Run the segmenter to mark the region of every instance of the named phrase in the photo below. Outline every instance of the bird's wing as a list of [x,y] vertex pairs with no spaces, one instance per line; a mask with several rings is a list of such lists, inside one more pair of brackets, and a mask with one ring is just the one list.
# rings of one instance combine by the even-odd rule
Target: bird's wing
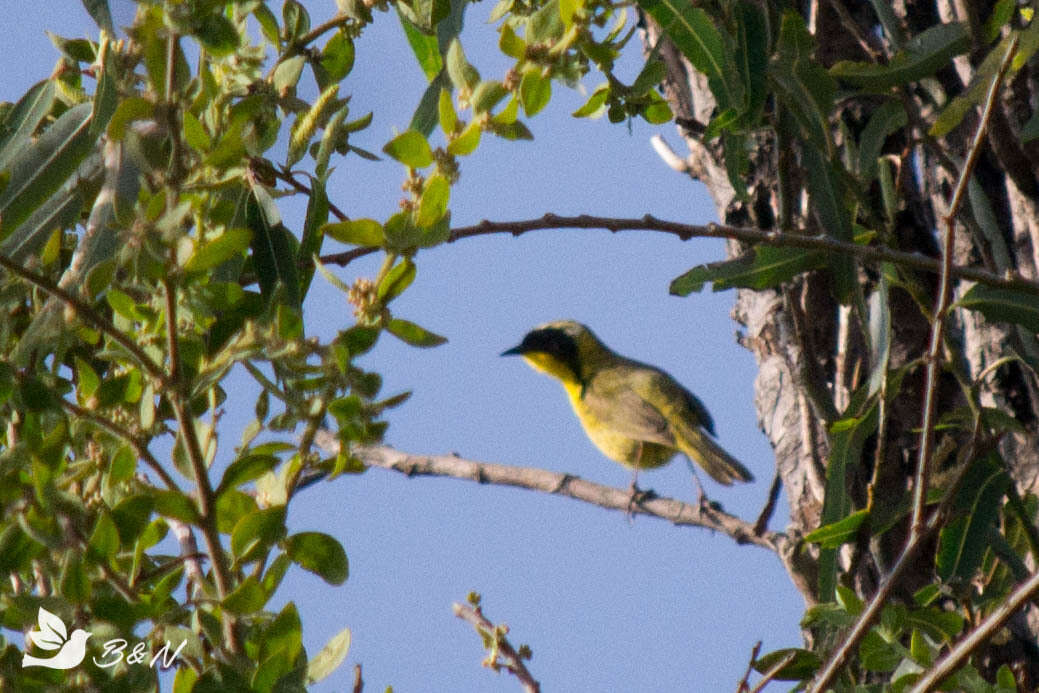
[[591,415],[609,430],[634,439],[674,447],[675,441],[666,418],[639,393],[645,390],[638,374],[625,373],[620,376],[605,368],[586,385],[582,403]]

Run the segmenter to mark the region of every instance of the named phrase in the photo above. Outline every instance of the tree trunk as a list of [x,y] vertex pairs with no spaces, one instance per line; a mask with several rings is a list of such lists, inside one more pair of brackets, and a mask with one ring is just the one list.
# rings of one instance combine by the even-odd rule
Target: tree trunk
[[[825,497],[833,418],[821,402],[829,401],[842,419],[852,393],[869,374],[870,353],[851,310],[836,301],[827,272],[804,273],[775,290],[738,290],[733,316],[743,327],[739,342],[755,355],[759,369],[754,391],[759,423],[774,447],[776,471],[792,509],[787,534],[796,539],[819,527]],[[813,235],[826,230],[808,203],[804,182],[807,170],[797,143],[778,141],[780,128],[766,126],[754,132],[746,181],[748,195],[741,200],[728,180],[721,137],[705,142],[700,136],[716,112],[708,82],[646,15],[642,37],[647,53],[655,47],[668,70],[663,89],[688,152],[681,167],[708,187],[722,224]],[[955,228],[954,263],[1036,279],[1039,242],[1039,140],[1022,146],[1018,135],[1039,89],[1031,68],[1025,65],[1005,87],[994,111],[974,176],[977,183]],[[980,380],[980,401],[1017,421],[1019,429],[1002,436],[997,445],[1021,496],[1039,491],[1039,448],[1037,444],[1039,393],[1035,374],[1020,360],[1006,360],[1007,355],[1039,355],[1035,335],[1020,327],[986,321],[978,312],[956,311],[946,326],[947,340],[959,345],[962,362],[946,364]],[[888,137],[882,151],[898,163],[898,209],[891,246],[937,258],[941,251],[940,229],[981,112],[976,108],[934,148],[920,144],[927,127],[913,121],[927,106],[919,91],[905,88],[909,124]],[[920,444],[924,367],[909,368],[897,397],[889,405],[879,435],[869,436],[848,476],[848,492],[858,509],[873,499],[874,512],[892,512],[911,487]],[[884,35],[869,2],[853,0],[805,3],[805,23],[815,39],[815,59],[827,69],[839,60],[889,59],[893,51],[876,37]],[[905,521],[866,545],[845,545],[839,553],[840,582],[868,599],[905,543],[909,522]],[[892,285],[889,298],[892,325],[891,370],[927,356],[931,322],[905,289]],[[962,21],[975,26],[989,15],[991,8],[907,0],[893,7],[909,36],[940,22]],[[1007,661],[1029,691],[1039,682],[1034,643],[1039,627],[1022,619],[1010,629],[1024,638],[982,654],[988,674]],[[817,550],[803,551],[796,543],[783,560],[792,579],[809,606],[818,600]],[[977,47],[936,74],[948,99],[964,92],[986,52]],[[860,133],[873,111],[862,99],[839,100],[829,122],[836,138]],[[944,368],[938,387],[939,414],[947,414],[967,403],[957,382]],[[895,596],[908,597],[916,588],[934,581],[933,560],[921,561],[919,574],[906,576]],[[967,441],[962,435],[937,433],[936,442],[950,466]],[[860,284],[874,286],[879,267],[862,264],[858,269]],[[928,290],[930,307],[936,303],[937,275],[918,277]],[[766,105],[766,121],[778,118],[774,101]],[[954,297],[959,297],[971,286],[954,282]],[[746,249],[730,241],[730,258]],[[877,185],[861,194],[877,198]]]

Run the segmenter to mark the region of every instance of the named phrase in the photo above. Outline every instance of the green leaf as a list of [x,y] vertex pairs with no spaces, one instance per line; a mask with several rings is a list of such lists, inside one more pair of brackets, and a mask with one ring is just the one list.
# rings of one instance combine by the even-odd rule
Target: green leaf
[[480,142],[482,130],[481,125],[477,122],[472,122],[456,137],[449,142],[447,148],[448,153],[458,156],[464,156],[470,154],[476,149]]
[[261,558],[266,555],[267,550],[284,537],[286,532],[285,522],[286,510],[285,506],[275,506],[241,518],[236,524],[231,534],[231,550],[237,562],[244,563]]
[[832,77],[814,58],[815,45],[813,36],[809,33],[801,15],[791,9],[783,13],[775,57],[769,65],[768,75],[777,97],[793,116],[800,130],[800,137],[812,143],[814,147],[806,148],[830,151],[831,145],[829,115],[833,108],[833,102],[836,86]]
[[193,500],[182,493],[175,491],[165,491],[159,490],[151,492],[151,499],[155,512],[165,517],[176,519],[188,524],[197,524],[199,520],[198,510]]
[[533,140],[533,135],[524,123],[519,121],[515,121],[510,123],[498,125],[493,128],[492,132],[498,136],[508,140]]
[[62,37],[49,31],[45,31],[52,44],[62,53],[74,62],[93,63],[97,56],[97,48],[95,44],[85,39],[70,39]]
[[55,81],[45,80],[34,85],[8,112],[0,124],[0,171],[5,170],[15,155],[28,145],[30,138],[42,120],[50,113],[55,101]]
[[300,304],[298,271],[294,247],[295,239],[281,223],[276,206],[268,193],[259,185],[253,185],[246,204],[246,225],[252,231],[251,246],[253,263],[262,294],[269,303],[280,286],[286,304],[297,308]]
[[769,671],[780,662],[792,657],[790,661],[781,668],[774,676],[774,680],[806,680],[813,676],[822,664],[820,657],[812,651],[798,648],[788,648],[775,651],[762,656],[753,662],[753,668],[761,674]]
[[253,454],[246,454],[231,463],[225,471],[213,496],[219,497],[225,491],[229,489],[235,489],[244,484],[253,481],[278,465],[279,458],[273,455]]
[[136,471],[137,459],[133,449],[128,445],[123,445],[117,451],[112,458],[109,470],[109,484],[115,484],[128,480],[133,477]]
[[259,511],[259,506],[252,495],[233,488],[223,489],[216,497],[215,508],[216,523],[218,531],[223,534],[229,534],[242,518],[255,513]]
[[875,109],[861,135],[859,141],[858,173],[863,184],[867,184],[876,177],[878,161],[884,144],[888,137],[907,125],[907,117],[904,109],[900,103],[892,100],[886,102],[879,107]]
[[761,245],[734,259],[697,266],[671,281],[670,294],[683,296],[702,291],[706,283],[710,282],[714,291],[736,288],[747,288],[758,289],[773,288],[804,272],[825,266],[825,255],[820,252],[795,248]]
[[737,59],[737,66],[744,89],[745,99],[741,120],[750,127],[759,120],[767,95],[768,52],[770,42],[768,20],[762,7],[751,0],[739,0],[736,13],[737,27],[735,55]]
[[883,672],[889,672],[894,670],[904,658],[909,656],[908,651],[896,643],[887,642],[874,628],[864,636],[859,647],[859,655],[862,667],[868,671]]
[[525,37],[528,44],[532,44],[552,42],[561,37],[565,29],[560,10],[560,0],[550,0],[528,18]]
[[244,253],[249,246],[253,234],[249,229],[241,228],[230,228],[225,230],[217,236],[208,240],[196,248],[184,266],[184,270],[188,272],[204,272],[216,267],[235,256]]
[[77,385],[77,392],[81,401],[85,401],[91,398],[96,392],[100,384],[100,378],[90,364],[76,355],[74,361]]
[[96,137],[91,135],[91,104],[85,103],[69,109],[56,121],[31,145],[16,155],[10,166],[10,178],[7,185],[0,194],[0,241],[24,221],[71,177],[87,154],[92,150]]
[[37,542],[25,533],[17,524],[12,523],[6,525],[0,532],[0,569],[6,573],[19,572],[29,568],[30,562],[47,548]]
[[383,147],[382,151],[396,160],[411,168],[419,169],[430,165],[433,161],[432,151],[426,138],[422,133],[409,129],[394,138]]
[[930,27],[911,39],[899,53],[886,65],[848,61],[840,61],[830,68],[830,75],[856,87],[873,91],[881,91],[934,75],[937,70],[951,62],[952,58],[965,52],[971,45],[966,27],[960,23],[947,23]]
[[321,53],[320,64],[327,74],[329,80],[337,83],[344,79],[352,70],[355,58],[355,49],[353,41],[345,32],[339,31],[327,42]]
[[[892,336],[891,313],[889,299],[887,272],[882,272],[874,292],[870,295],[868,307],[869,311],[870,365],[869,391],[870,395],[879,393],[888,375]],[[894,271],[893,267],[888,266],[884,269]]]
[[519,89],[520,101],[528,117],[535,115],[547,105],[551,97],[551,79],[543,76],[539,70],[532,70],[525,73],[522,78]]
[[910,610],[907,619],[907,625],[920,630],[930,636],[934,641],[952,643],[958,638],[963,629],[965,622],[963,616],[954,611],[948,611],[938,606]]
[[[192,148],[201,153],[207,153],[211,148],[213,143],[211,138],[205,128],[194,114],[189,111],[184,111],[182,115],[183,125],[184,139]],[[108,130],[111,132],[111,123]]]
[[499,48],[502,53],[517,60],[524,59],[527,45],[525,41],[517,36],[511,25],[507,23],[503,23],[500,31]]
[[273,46],[280,46],[280,28],[277,20],[270,8],[263,4],[259,4],[254,8],[252,12],[260,27],[262,36]]
[[88,13],[98,26],[112,36],[116,35],[109,7],[107,0],[81,0]]
[[139,495],[123,498],[112,510],[112,517],[120,536],[121,543],[125,545],[132,545],[136,543],[142,533],[148,525],[150,517],[155,505],[153,497],[148,495]]
[[438,97],[438,121],[444,134],[449,135],[453,134],[457,123],[457,114],[454,108],[452,97],[450,90],[445,88],[441,88]]
[[[834,524],[852,513],[852,500],[848,491],[848,477],[861,461],[862,450],[866,439],[877,429],[877,407],[873,404],[863,416],[843,420],[848,424],[841,427],[833,426],[831,432],[831,452],[827,470],[825,495],[820,520],[821,526]],[[819,561],[819,601],[833,601],[837,586],[837,577],[836,549],[821,549]]]
[[936,573],[945,582],[966,582],[972,580],[988,547],[988,533],[998,517],[1003,498],[1010,483],[1010,479],[1004,470],[998,454],[991,454],[987,457],[974,461],[958,490],[953,506],[954,516],[941,531],[936,559]]
[[422,347],[435,347],[447,342],[446,338],[426,330],[415,323],[394,317],[386,325],[386,330],[403,341],[413,346]]
[[605,84],[600,86],[594,91],[585,104],[571,114],[574,117],[598,117],[610,95],[611,91],[609,86]]
[[479,73],[467,60],[459,40],[455,38],[450,42],[446,56],[447,60],[446,65],[449,77],[456,88],[466,90],[470,93],[480,81]]
[[339,333],[336,342],[346,348],[351,357],[359,356],[367,352],[373,347],[377,340],[381,330],[374,327],[362,326],[354,326]]
[[1016,323],[1033,332],[1039,332],[1039,299],[1034,294],[976,284],[957,302],[958,306],[979,312],[991,321]]
[[68,552],[59,577],[59,592],[64,599],[75,604],[79,604],[89,600],[92,589],[92,582],[84,566],[79,554]]
[[401,252],[417,247],[422,238],[422,230],[413,221],[413,215],[408,212],[398,212],[390,217],[386,222],[383,229],[387,248]]
[[709,15],[702,9],[682,0],[638,0],[637,4],[653,18],[698,71],[707,76],[709,86],[720,110],[741,105],[743,100],[739,83],[733,79],[734,57]]
[[992,8],[991,14],[985,22],[982,33],[982,41],[986,44],[990,44],[1000,37],[1003,27],[1010,23],[1015,11],[1017,3],[1013,0],[998,0]]
[[441,71],[443,67],[443,61],[436,36],[423,32],[404,16],[401,5],[394,4],[398,12],[398,16],[406,37],[418,63],[428,81],[433,80]]
[[423,190],[416,217],[416,223],[423,228],[429,228],[443,217],[447,210],[450,194],[450,184],[446,178],[438,174],[430,177],[426,182]]
[[320,652],[308,661],[307,668],[307,684],[313,684],[326,678],[344,661],[349,651],[351,642],[351,631],[345,628],[330,639]]
[[470,101],[472,105],[473,112],[477,114],[491,111],[501,100],[507,96],[509,92],[505,89],[501,82],[494,80],[487,80],[479,83],[473,91]]
[[101,512],[88,542],[88,546],[93,555],[102,560],[114,557],[120,548],[120,541],[117,529],[110,515],[106,512]]
[[574,18],[578,11],[584,8],[584,0],[559,0],[559,13],[565,29],[570,29],[574,22]]
[[285,544],[285,550],[292,560],[305,569],[319,576],[331,585],[340,585],[348,578],[348,562],[346,553],[339,542],[334,538],[321,532],[302,532],[289,537]]
[[231,54],[239,47],[241,38],[236,27],[228,18],[218,11],[211,14],[199,22],[195,29],[194,34],[211,57],[221,58]]
[[222,606],[232,613],[243,615],[254,614],[262,610],[269,597],[255,576],[249,575],[222,601]]
[[[311,193],[308,203],[300,246],[297,255],[300,259],[315,257],[320,251],[324,237],[323,228],[328,218],[330,208],[324,183],[319,177],[312,180]],[[309,265],[301,268],[300,291],[300,296],[305,298],[309,290],[315,269],[315,265]]]
[[805,541],[819,544],[824,549],[833,549],[852,541],[857,537],[860,527],[869,515],[867,510],[863,509],[854,512],[838,521],[818,528],[804,537]]
[[342,222],[328,223],[322,226],[322,233],[344,244],[366,247],[377,247],[382,245],[385,240],[382,224],[372,219],[356,219]]
[[401,294],[413,281],[416,275],[416,265],[407,258],[392,268],[378,285],[377,293],[381,302],[386,304]]

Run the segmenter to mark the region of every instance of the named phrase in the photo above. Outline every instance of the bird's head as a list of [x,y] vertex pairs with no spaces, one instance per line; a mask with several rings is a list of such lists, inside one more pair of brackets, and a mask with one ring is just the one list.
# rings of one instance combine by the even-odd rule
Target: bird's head
[[543,324],[528,332],[519,345],[506,351],[502,355],[520,355],[532,368],[546,373],[566,383],[583,384],[593,370],[610,352],[586,326],[571,320],[563,320]]

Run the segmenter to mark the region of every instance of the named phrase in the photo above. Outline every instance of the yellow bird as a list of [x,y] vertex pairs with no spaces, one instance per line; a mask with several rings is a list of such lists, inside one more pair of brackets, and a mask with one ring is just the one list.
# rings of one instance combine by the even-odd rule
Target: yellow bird
[[713,421],[701,401],[663,370],[620,356],[608,348],[585,326],[574,321],[564,320],[544,324],[529,332],[518,346],[506,351],[501,355],[520,355],[532,367],[560,380],[587,435],[605,456],[635,470],[636,479],[639,468],[655,468],[667,464],[679,451],[693,460],[717,482],[728,485],[735,481],[753,481],[751,472],[715,442]]

